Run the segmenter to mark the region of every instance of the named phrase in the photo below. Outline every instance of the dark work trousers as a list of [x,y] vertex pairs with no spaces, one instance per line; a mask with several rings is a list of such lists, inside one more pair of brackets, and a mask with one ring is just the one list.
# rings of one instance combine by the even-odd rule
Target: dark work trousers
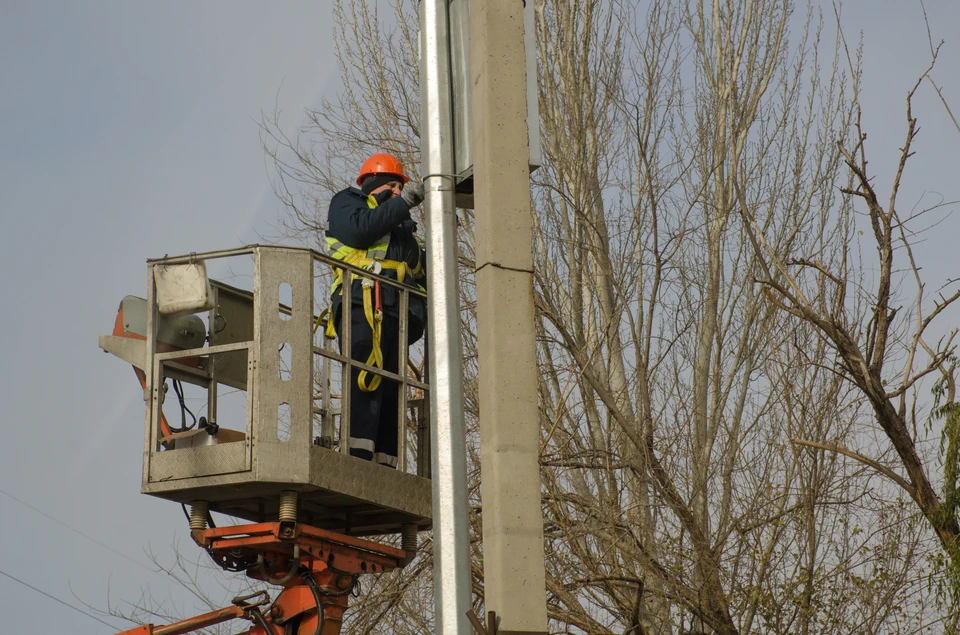
[[[350,455],[396,468],[397,464],[398,440],[398,383],[382,376],[379,387],[373,392],[361,391],[358,384],[359,369],[352,370],[350,390]],[[366,364],[373,346],[372,330],[366,319],[362,306],[355,305],[351,313],[351,358]],[[398,373],[399,349],[399,320],[395,317],[384,314],[382,324],[380,345],[383,357],[383,370]],[[369,386],[376,375],[368,371],[365,384]],[[343,350],[343,340],[338,338],[341,354]],[[338,314],[337,331],[341,333]]]

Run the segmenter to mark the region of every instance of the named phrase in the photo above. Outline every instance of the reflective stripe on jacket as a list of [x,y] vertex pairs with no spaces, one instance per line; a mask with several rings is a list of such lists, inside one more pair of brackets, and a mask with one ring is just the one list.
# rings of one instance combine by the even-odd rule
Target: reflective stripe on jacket
[[[409,206],[400,196],[378,204],[372,196],[365,195],[361,190],[350,187],[336,194],[330,204],[326,237],[329,256],[363,268],[373,260],[384,264],[383,276],[398,280],[407,285],[422,289],[425,285],[416,284],[425,276],[425,254],[409,229],[404,228],[403,222],[410,219]],[[426,307],[421,298],[411,295],[409,306],[411,343],[420,337],[426,321]],[[398,293],[390,285],[382,285],[384,312],[399,318]],[[338,275],[332,289],[333,314],[337,315],[342,301],[340,289],[340,275]],[[355,280],[352,298],[355,304],[362,303],[360,280]]]

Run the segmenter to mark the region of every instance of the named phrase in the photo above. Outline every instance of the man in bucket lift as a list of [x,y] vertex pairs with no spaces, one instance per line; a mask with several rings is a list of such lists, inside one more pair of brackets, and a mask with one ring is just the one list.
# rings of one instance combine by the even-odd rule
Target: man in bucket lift
[[[414,236],[417,226],[409,211],[423,201],[423,185],[407,178],[400,160],[388,154],[378,153],[365,160],[356,181],[360,189],[350,187],[334,195],[329,208],[326,238],[329,253],[332,257],[422,290],[425,271],[425,254]],[[393,467],[397,466],[398,436],[398,383],[355,368],[351,376],[350,397],[350,455]],[[355,277],[352,287],[352,306],[349,312],[351,328],[351,358],[394,373],[398,373],[399,341],[399,293],[389,285]],[[407,346],[422,338],[426,320],[426,305],[420,297],[410,294]],[[342,269],[336,269],[332,295],[332,325],[341,334],[342,298]],[[382,305],[382,314],[374,309]]]

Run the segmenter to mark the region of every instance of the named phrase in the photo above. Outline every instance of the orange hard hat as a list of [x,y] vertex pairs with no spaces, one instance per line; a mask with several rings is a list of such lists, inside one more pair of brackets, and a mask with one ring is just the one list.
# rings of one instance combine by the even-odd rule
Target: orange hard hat
[[373,175],[385,174],[394,175],[400,178],[404,184],[410,180],[405,174],[402,163],[395,157],[389,154],[383,153],[376,153],[369,157],[362,165],[356,182],[358,186],[362,185],[362,181],[368,176]]

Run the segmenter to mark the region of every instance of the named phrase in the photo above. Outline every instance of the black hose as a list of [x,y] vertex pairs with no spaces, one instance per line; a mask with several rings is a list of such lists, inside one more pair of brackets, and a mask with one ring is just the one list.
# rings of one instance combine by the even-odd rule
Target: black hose
[[253,608],[250,612],[252,614],[254,621],[258,623],[264,630],[267,635],[271,635],[274,631],[269,625],[261,612],[257,608]]
[[308,570],[304,569],[301,574],[301,576],[310,588],[315,600],[317,606],[318,618],[317,626],[315,631],[315,635],[320,635],[324,624],[324,619],[322,601],[322,592],[312,575]]
[[[215,564],[225,571],[234,572],[239,572],[246,571],[252,566],[248,563],[237,566],[231,566],[221,561],[213,554],[212,549],[208,546],[204,546],[204,550]],[[189,521],[190,515],[185,504],[180,503],[185,517]],[[239,561],[243,555],[242,552],[234,551],[230,554]],[[211,527],[215,527],[212,518],[208,512],[207,520]]]
[[335,592],[324,591],[323,594],[330,597],[342,597],[352,593],[355,598],[360,596],[356,593],[353,592],[359,588],[359,574],[351,574],[329,566],[330,570],[342,576],[349,576],[351,579],[351,583],[349,587],[343,590]]
[[[181,411],[181,428],[172,430],[175,432],[184,432],[193,429],[197,422],[197,419],[193,412],[186,406],[181,382],[178,380],[173,380],[172,382],[175,393],[178,399]],[[188,427],[186,423],[186,414],[190,415],[192,419],[192,422]]]

